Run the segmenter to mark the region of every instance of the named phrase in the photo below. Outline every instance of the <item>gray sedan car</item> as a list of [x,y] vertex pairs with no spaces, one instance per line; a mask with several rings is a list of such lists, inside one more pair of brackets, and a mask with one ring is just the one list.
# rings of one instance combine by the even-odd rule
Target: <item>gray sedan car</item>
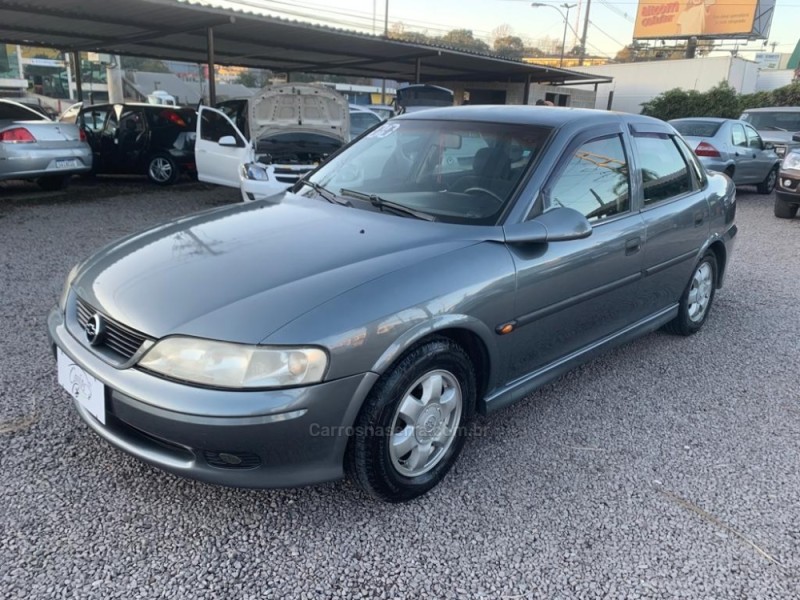
[[60,189],[71,175],[88,172],[92,165],[92,154],[83,131],[76,126],[52,121],[45,116],[19,103],[10,100],[0,99],[0,180],[15,179],[26,179],[35,180],[43,189]]
[[760,194],[770,194],[775,188],[780,159],[771,143],[765,143],[757,131],[746,122],[731,119],[709,118],[687,118],[668,121],[687,141],[706,168],[713,171],[722,172],[731,177],[736,185],[754,184]]
[[278,199],[225,207],[182,218],[112,244],[75,267],[68,275],[61,298],[49,316],[49,331],[56,349],[59,380],[73,398],[78,413],[95,432],[120,449],[171,472],[214,483],[250,487],[294,486],[337,479],[347,473],[370,494],[388,501],[405,501],[427,492],[448,473],[469,435],[472,416],[502,409],[602,351],[662,327],[688,337],[707,321],[716,290],[721,287],[735,239],[735,187],[726,176],[706,172],[673,127],[652,118],[595,111],[514,106],[433,109],[390,120],[337,153]]

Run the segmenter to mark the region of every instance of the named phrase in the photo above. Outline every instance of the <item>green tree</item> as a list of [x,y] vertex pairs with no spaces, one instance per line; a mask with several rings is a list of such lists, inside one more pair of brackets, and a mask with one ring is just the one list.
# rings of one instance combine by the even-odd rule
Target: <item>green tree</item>
[[171,72],[162,61],[155,59],[141,57],[127,56],[121,56],[121,66],[123,70],[134,70],[147,72],[168,73]]
[[475,38],[472,30],[464,29],[457,29],[450,31],[438,40],[441,44],[459,49],[484,53],[490,50],[489,45],[479,39]]
[[525,48],[523,40],[517,36],[507,36],[494,39],[493,48],[494,52],[502,56],[519,59],[525,56]]

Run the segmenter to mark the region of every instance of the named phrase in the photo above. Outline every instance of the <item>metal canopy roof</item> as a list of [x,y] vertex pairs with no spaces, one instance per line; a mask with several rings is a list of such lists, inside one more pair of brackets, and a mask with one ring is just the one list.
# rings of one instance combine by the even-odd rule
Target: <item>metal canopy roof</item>
[[0,42],[49,47],[67,51],[93,51],[201,63],[207,62],[207,29],[213,26],[215,62],[219,64],[267,69],[277,72],[303,72],[412,81],[429,82],[464,81],[582,83],[608,83],[611,79],[573,71],[523,63],[519,61],[435,46],[391,40],[382,37],[276,18],[263,14],[213,7],[188,0],[0,0]]

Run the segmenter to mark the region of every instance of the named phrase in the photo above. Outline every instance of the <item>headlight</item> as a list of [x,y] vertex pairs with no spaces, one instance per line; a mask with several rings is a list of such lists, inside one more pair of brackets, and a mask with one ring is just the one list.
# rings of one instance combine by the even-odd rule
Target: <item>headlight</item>
[[306,385],[320,382],[324,375],[328,361],[326,352],[318,348],[300,347],[295,348],[285,347],[254,346],[184,337],[170,337],[157,342],[138,363],[141,367],[172,378],[206,386],[232,389],[285,387]]
[[244,175],[247,179],[263,181],[269,180],[267,168],[263,165],[256,163],[249,163],[242,166],[242,168]]
[[800,151],[795,150],[786,155],[782,163],[782,168],[787,169],[800,170]]
[[60,296],[58,306],[63,313],[65,311],[67,298],[72,284],[77,275],[79,269],[80,263],[72,267],[67,276]]

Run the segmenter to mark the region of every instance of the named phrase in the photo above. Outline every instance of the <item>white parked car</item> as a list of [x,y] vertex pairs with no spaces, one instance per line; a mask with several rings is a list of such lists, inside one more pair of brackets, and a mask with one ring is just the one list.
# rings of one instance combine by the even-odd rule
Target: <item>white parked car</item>
[[241,189],[243,201],[261,200],[281,193],[337,150],[349,140],[349,107],[346,99],[334,90],[310,84],[283,84],[265,87],[254,97],[221,102],[216,108],[201,106],[198,112],[195,153],[198,178],[202,181]]

